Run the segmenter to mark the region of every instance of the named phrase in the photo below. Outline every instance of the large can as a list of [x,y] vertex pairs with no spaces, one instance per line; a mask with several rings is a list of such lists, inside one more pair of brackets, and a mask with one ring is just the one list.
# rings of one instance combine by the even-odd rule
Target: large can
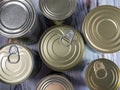
[[36,90],[74,90],[72,83],[66,78],[62,76],[54,74],[55,75],[50,75],[40,80],[40,81],[37,86]]
[[43,15],[49,19],[54,21],[54,23],[58,25],[58,24],[62,24],[64,21],[62,20],[64,20],[71,16],[75,10],[76,6],[76,0],[39,0],[39,3],[40,9]]
[[36,42],[37,42],[39,38],[38,39],[40,32],[38,22],[38,20],[36,12],[31,1],[29,0],[3,0],[1,1],[0,2],[0,34],[8,38],[17,38],[22,41],[27,42],[31,42],[29,43]]
[[37,64],[41,64],[36,60],[39,60],[38,56],[36,59],[36,55],[35,52],[31,51],[28,49],[20,45],[16,44],[10,44],[8,45],[3,46],[0,50],[0,81],[1,81],[8,84],[18,84],[24,81],[30,77],[34,76],[36,74],[40,67],[41,66]]
[[64,25],[60,25],[62,26],[54,26],[45,31],[41,37],[39,44],[39,52],[42,59],[45,64],[50,68],[56,71],[62,71],[67,70],[77,65],[82,59],[83,54],[84,50],[84,43],[82,38],[79,32],[70,26]]
[[106,6],[100,6],[94,9],[88,13],[84,20],[82,28],[83,33],[86,40],[91,47],[97,51],[104,53],[112,53],[120,50],[120,27],[119,29],[120,25],[120,9],[116,8],[117,7],[110,6],[104,5]]
[[109,60],[102,58],[103,59],[98,59],[89,64],[87,68],[85,77],[86,81],[87,84],[90,89],[91,90],[117,90],[119,86],[120,80],[120,74],[118,66],[116,64]]

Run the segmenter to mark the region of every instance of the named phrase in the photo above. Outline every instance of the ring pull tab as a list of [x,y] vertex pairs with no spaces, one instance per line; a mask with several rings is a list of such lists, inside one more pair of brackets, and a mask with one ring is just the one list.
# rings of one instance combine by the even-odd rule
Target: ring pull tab
[[[61,44],[67,47],[70,45],[71,45],[72,41],[74,37],[74,32],[72,30],[68,30],[65,34],[61,36],[59,41],[60,41]],[[64,40],[68,41],[67,45],[65,42],[62,41]]]
[[[95,61],[94,68],[93,66],[95,74],[98,79],[105,79],[107,77],[107,73],[108,74],[106,69],[103,63],[104,62],[97,61],[96,63]],[[101,70],[105,71],[104,72],[104,75],[100,76],[99,76],[98,72]],[[103,75],[103,72],[102,73]]]
[[16,45],[12,45],[9,50],[8,61],[13,64],[15,64],[19,62],[20,58],[18,47]]

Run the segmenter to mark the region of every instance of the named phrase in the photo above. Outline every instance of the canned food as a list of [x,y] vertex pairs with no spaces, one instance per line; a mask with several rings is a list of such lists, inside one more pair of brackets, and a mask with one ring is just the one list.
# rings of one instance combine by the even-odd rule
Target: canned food
[[28,49],[20,45],[16,44],[8,44],[10,45],[3,46],[0,50],[0,80],[5,83],[12,84],[17,84],[22,82],[28,78],[34,73],[34,74],[36,73],[32,71],[37,69],[35,68],[39,68],[36,63],[36,66],[33,65],[37,62],[33,59],[35,58],[31,51]]
[[71,16],[73,13],[75,9],[76,5],[76,0],[39,0],[39,4],[41,11],[43,14],[43,15],[52,20],[63,20]]
[[73,86],[70,81],[66,78],[62,76],[58,75],[50,75],[46,77],[41,80],[38,84],[36,90],[74,90]]
[[91,90],[117,90],[119,86],[120,77],[119,73],[119,69],[117,65],[111,61],[103,58],[102,59],[98,59],[94,61],[89,65],[88,66],[86,72],[86,77],[85,75],[86,82],[88,86],[90,89]]
[[44,63],[50,68],[56,71],[62,71],[67,70],[73,67],[78,64],[79,64],[79,63],[82,59],[83,54],[84,50],[84,45],[83,40],[79,32],[78,32],[73,28],[71,26],[67,26],[63,25],[65,26],[55,26],[50,28],[44,32],[44,33],[41,38],[39,44],[39,49],[40,55]]
[[112,53],[120,50],[120,27],[119,29],[120,24],[119,20],[120,14],[120,9],[117,8],[112,6],[100,6],[96,8],[89,12],[87,16],[85,17],[82,28],[84,36],[89,45],[94,49],[100,52],[105,53]]
[[25,42],[29,41],[30,43],[33,42],[37,41],[37,36],[39,35],[40,31],[38,25],[39,27],[38,22],[38,20],[35,10],[31,1],[29,0],[11,0],[13,1],[9,0],[2,0],[0,3],[0,34],[8,38],[18,38],[18,39],[23,41]]

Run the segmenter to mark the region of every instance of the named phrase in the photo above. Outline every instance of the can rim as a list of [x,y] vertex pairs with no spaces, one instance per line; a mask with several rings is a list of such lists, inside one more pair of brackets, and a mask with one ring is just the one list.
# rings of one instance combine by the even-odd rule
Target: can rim
[[24,79],[16,82],[12,82],[5,80],[7,79],[1,79],[0,77],[1,82],[8,84],[14,85],[19,84],[23,82],[29,78],[33,71],[34,67],[34,63],[33,59],[34,59],[32,54],[28,48],[23,46],[23,45],[16,43],[9,43],[9,44],[1,46],[0,49],[0,50],[5,47],[10,45],[14,45],[14,44],[22,47],[26,50],[27,50],[29,54],[30,54],[32,59],[31,60],[32,64],[30,72]]

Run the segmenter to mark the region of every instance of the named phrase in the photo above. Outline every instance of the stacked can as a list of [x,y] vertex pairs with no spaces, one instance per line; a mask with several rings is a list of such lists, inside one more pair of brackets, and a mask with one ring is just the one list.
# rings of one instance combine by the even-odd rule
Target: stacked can
[[[46,30],[41,37],[39,43],[39,53],[41,57],[43,62],[51,69],[55,71],[64,71],[74,67],[75,66],[82,60],[82,58],[84,50],[84,45],[83,40],[79,32],[78,32],[73,28],[70,26],[65,25],[61,25],[61,24],[65,24],[67,20],[68,21],[70,22],[71,18],[76,6],[76,1],[74,0],[39,0],[39,3],[40,9],[42,13],[45,16],[45,20],[47,20],[47,24],[57,25],[52,27],[51,27]],[[39,82],[37,87],[36,90],[74,90],[73,86],[72,85],[69,80],[68,80],[64,77],[60,75],[51,75],[44,78]],[[48,23],[49,22],[51,23]]]
[[21,45],[15,44],[8,44],[10,45],[3,46],[0,50],[0,81],[5,82],[3,83],[14,84],[18,84],[24,81],[30,77],[31,76],[35,75],[38,70],[39,70],[40,66],[41,65],[38,65],[40,61],[36,61],[41,59],[37,57],[36,59],[36,55],[35,52],[28,49]]
[[68,21],[70,24],[71,20],[71,17],[74,11],[75,11],[76,5],[76,0],[39,0],[39,4],[42,14],[47,18],[49,18],[45,20],[51,19],[49,20],[53,20],[53,23],[59,25],[60,25]]
[[120,51],[120,27],[119,29],[120,24],[119,20],[120,14],[120,9],[117,8],[112,6],[100,6],[96,8],[89,12],[87,16],[86,16],[84,20],[82,29],[83,31],[84,36],[89,45],[94,49],[100,52],[105,53],[111,53],[115,52]]
[[40,31],[39,29],[41,28],[39,28],[37,15],[32,3],[30,0],[2,0],[0,3],[0,34],[8,38],[17,38],[22,41],[30,43],[37,42],[39,38],[38,39]]

